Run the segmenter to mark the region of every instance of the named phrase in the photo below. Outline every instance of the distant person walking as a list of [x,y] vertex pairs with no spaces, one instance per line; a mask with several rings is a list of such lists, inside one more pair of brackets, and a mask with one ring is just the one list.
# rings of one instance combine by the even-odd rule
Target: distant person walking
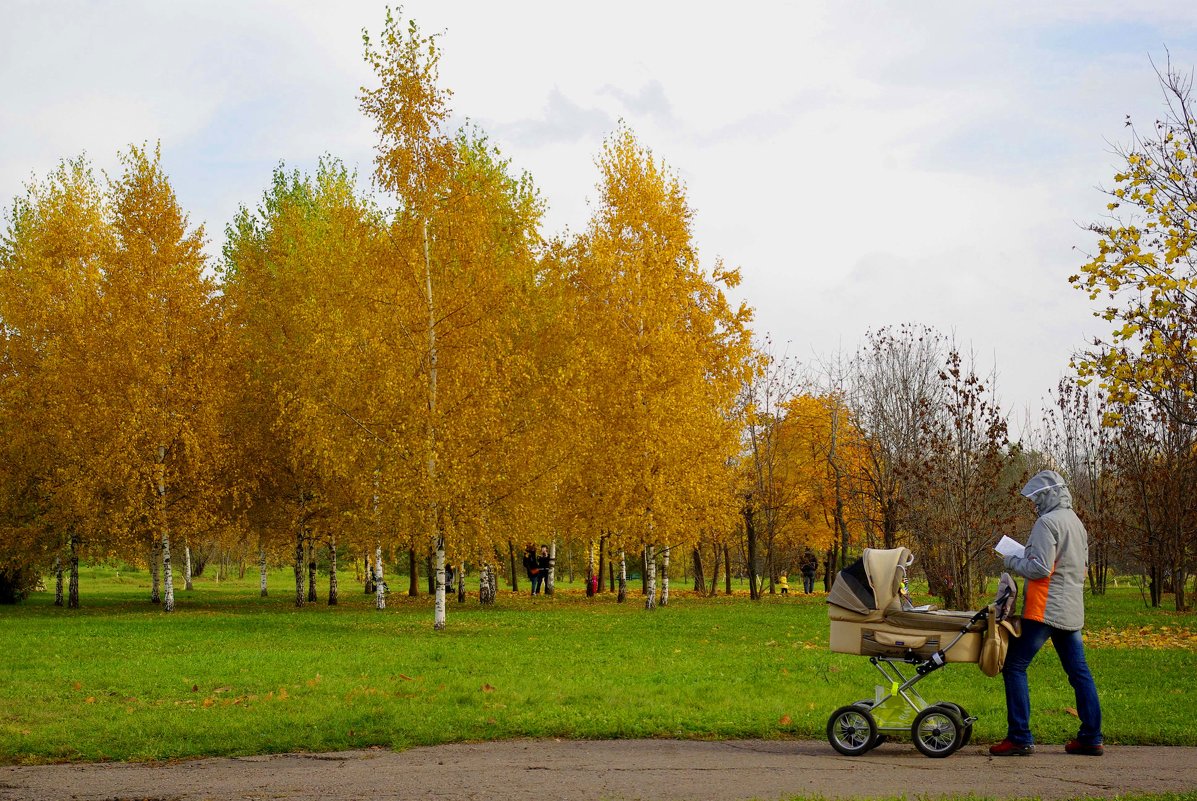
[[539,554],[535,560],[535,566],[531,569],[532,595],[537,595],[542,593],[547,585],[547,579],[550,566],[550,559],[547,545],[541,545]]
[[818,567],[818,562],[812,550],[807,548],[803,556],[800,569],[802,577],[804,593],[809,594],[813,593],[814,582]]
[[1088,536],[1085,527],[1072,508],[1072,498],[1061,474],[1047,469],[1036,474],[1021,490],[1021,495],[1035,503],[1038,515],[1022,556],[1005,556],[1004,568],[1026,579],[1021,635],[1010,640],[1003,670],[1008,722],[1006,738],[989,749],[994,756],[1027,756],[1035,751],[1030,727],[1030,702],[1027,668],[1049,637],[1074,690],[1080,726],[1076,738],[1066,742],[1065,752],[1076,755],[1100,756],[1104,753],[1100,703],[1096,687],[1085,658],[1081,631],[1084,623],[1083,595],[1088,563]]
[[529,542],[525,547],[522,562],[529,580],[532,585],[532,594],[535,595],[537,591],[536,578],[538,574],[535,545]]

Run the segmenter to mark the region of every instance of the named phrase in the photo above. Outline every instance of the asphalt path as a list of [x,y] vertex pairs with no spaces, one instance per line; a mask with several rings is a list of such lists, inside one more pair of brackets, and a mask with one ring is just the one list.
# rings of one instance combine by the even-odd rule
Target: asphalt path
[[944,759],[925,758],[908,742],[889,742],[861,757],[842,757],[821,741],[729,741],[707,742],[662,740],[583,741],[531,741],[523,740],[416,748],[400,752],[377,749],[332,753],[205,759],[161,764],[115,763],[0,767],[0,799],[28,801],[155,799],[203,800],[438,799],[493,801],[551,801],[555,799],[593,799],[597,801],[723,801],[788,799],[800,795],[833,799],[889,797],[926,798],[976,796],[1009,799],[1039,797],[1046,799],[1109,798],[1130,794],[1197,791],[1197,747],[1110,746],[1103,757],[1068,756],[1059,745],[1040,746],[1034,756],[993,758],[984,746],[971,745]]

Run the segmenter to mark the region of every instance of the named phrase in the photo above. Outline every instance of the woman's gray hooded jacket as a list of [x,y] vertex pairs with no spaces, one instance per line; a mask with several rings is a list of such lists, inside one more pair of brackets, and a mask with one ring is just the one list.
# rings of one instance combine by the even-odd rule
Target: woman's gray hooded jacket
[[1027,579],[1024,595],[1023,618],[1041,622],[1059,629],[1073,631],[1080,630],[1084,623],[1083,595],[1088,563],[1088,537],[1086,529],[1072,508],[1072,499],[1063,479],[1057,472],[1048,470],[1036,474],[1021,490],[1022,495],[1035,502],[1039,516],[1033,527],[1023,556],[1006,556],[1004,562],[1006,569]]

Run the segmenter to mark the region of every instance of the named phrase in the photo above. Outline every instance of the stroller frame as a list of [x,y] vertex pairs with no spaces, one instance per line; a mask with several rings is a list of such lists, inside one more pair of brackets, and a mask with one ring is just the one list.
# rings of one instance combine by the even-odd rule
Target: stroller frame
[[[918,751],[928,757],[948,757],[971,741],[974,718],[961,705],[943,700],[928,702],[916,685],[930,674],[952,662],[977,662],[979,647],[978,625],[1002,608],[1001,599],[977,612],[955,613],[955,625],[942,629],[942,618],[930,629],[942,631],[944,642],[931,645],[932,637],[919,637],[917,618],[901,620],[891,626],[888,615],[876,613],[881,609],[899,609],[904,601],[905,568],[913,561],[909,550],[865,551],[860,562],[849,569],[841,570],[835,586],[843,583],[843,591],[827,600],[832,606],[832,650],[869,656],[869,663],[882,675],[883,683],[875,688],[874,697],[841,706],[827,720],[827,740],[835,750],[847,757],[858,757],[897,735],[909,735]],[[869,581],[866,589],[859,568],[862,564]],[[873,653],[857,646],[857,641],[869,646]],[[913,675],[903,668],[913,668]]]

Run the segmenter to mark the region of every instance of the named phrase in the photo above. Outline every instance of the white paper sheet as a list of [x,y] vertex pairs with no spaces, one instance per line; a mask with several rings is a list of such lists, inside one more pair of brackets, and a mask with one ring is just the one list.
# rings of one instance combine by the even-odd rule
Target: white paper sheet
[[1003,535],[1001,539],[995,547],[996,551],[1003,556],[1015,556],[1022,557],[1026,547],[1010,537]]

